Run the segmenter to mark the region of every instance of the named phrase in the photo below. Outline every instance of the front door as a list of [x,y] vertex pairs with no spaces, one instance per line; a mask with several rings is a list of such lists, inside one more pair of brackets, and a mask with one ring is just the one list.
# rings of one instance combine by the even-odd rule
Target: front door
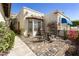
[[29,35],[34,37],[38,34],[40,33],[40,29],[42,28],[41,24],[42,26],[41,20],[33,19],[29,19],[28,22],[28,33]]
[[34,20],[34,31],[33,32],[34,36],[35,36],[41,33],[40,31],[41,27],[41,21],[39,20]]

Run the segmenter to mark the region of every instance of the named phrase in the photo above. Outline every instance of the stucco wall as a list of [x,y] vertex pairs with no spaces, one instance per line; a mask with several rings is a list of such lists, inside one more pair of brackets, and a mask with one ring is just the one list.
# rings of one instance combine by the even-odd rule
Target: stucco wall
[[67,18],[63,13],[58,13],[52,12],[54,13],[50,13],[46,15],[45,16],[45,25],[46,23],[45,28],[48,33],[50,29],[49,27],[46,26],[51,23],[55,23],[56,25],[55,24],[56,28],[50,28],[53,29],[53,32],[51,33],[57,33],[57,30],[59,30],[59,34],[60,36],[64,36],[64,30],[69,30],[70,29],[70,25],[61,23],[61,21],[62,19],[60,18],[64,18],[69,20],[68,16]]
[[1,22],[5,22],[4,17],[3,18],[2,14],[0,10],[0,22],[3,21]]
[[22,9],[17,16],[17,18],[20,23],[20,27],[22,31],[22,33],[26,36],[27,36],[28,26],[28,19],[25,18],[33,16],[39,17],[38,16],[40,17],[45,15],[44,14],[37,11],[33,10],[29,8],[23,7]]
[[63,30],[65,28],[67,30],[71,29],[69,28],[71,27],[67,24],[65,24],[65,25],[61,23],[61,18],[70,19],[63,14],[59,13],[55,14],[56,13],[51,13],[46,15],[45,16],[45,22],[46,26],[50,23],[56,23],[57,25],[57,30]]
[[4,16],[3,9],[0,3],[0,23],[1,21],[5,22]]
[[58,27],[57,26],[58,30],[65,30],[63,29],[68,30],[70,29],[70,25],[61,23],[61,21],[62,19],[60,18],[64,18],[68,20],[70,19],[64,15],[63,15],[59,13],[58,14],[58,23],[57,21]]

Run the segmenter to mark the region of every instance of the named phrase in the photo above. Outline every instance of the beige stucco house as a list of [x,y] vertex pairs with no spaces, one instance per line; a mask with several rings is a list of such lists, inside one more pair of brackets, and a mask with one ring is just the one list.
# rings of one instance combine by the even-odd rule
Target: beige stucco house
[[55,11],[51,13],[47,14],[44,14],[35,10],[31,9],[32,8],[23,7],[20,12],[16,15],[17,23],[18,26],[16,27],[22,32],[20,33],[27,37],[27,36],[31,36],[35,37],[39,32],[39,31],[42,32],[46,31],[44,32],[49,32],[53,34],[55,34],[62,35],[63,37],[63,32],[64,34],[63,30],[68,31],[66,30],[70,30],[70,25],[73,23],[71,22],[69,17],[65,16],[63,12]]
[[[55,11],[53,12],[46,15],[45,16],[45,22],[46,26],[45,24],[46,30],[46,31],[50,31],[54,34],[58,34],[63,35],[64,31],[62,30],[67,30],[65,31],[70,30],[70,25],[73,23],[71,22],[69,17],[65,16],[63,12]],[[48,27],[51,26],[51,28]]]
[[41,31],[43,28],[43,20],[44,14],[29,8],[23,7],[17,16],[17,20],[18,20],[20,26],[21,34],[25,35],[23,36],[29,36],[27,35],[35,37],[37,34],[40,28]]

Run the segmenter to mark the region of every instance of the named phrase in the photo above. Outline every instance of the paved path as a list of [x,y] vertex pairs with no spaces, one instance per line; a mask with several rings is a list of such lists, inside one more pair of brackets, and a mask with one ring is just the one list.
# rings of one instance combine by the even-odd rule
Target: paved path
[[7,55],[10,56],[36,56],[35,53],[33,53],[31,49],[17,36],[15,38],[14,48],[10,51],[11,52]]

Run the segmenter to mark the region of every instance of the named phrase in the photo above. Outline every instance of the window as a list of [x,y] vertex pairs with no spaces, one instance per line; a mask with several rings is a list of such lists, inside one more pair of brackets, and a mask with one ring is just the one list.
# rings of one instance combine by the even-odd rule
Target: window
[[41,21],[37,20],[35,20],[34,23],[34,29],[35,31],[40,29],[41,27]]
[[34,22],[34,30],[38,30],[38,21],[36,19]]
[[29,18],[28,21],[28,32],[32,32],[32,22]]

